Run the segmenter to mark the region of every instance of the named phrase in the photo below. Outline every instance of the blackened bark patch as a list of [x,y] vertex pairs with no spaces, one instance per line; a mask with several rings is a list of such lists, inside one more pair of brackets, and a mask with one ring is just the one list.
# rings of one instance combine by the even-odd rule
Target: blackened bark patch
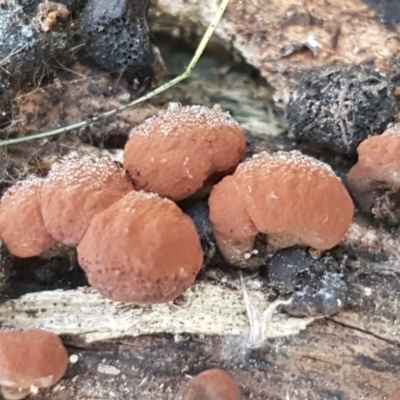
[[380,20],[386,27],[390,28],[394,28],[394,26],[400,23],[400,2],[397,0],[363,0],[366,4],[377,12],[380,18]]
[[38,257],[23,259],[15,258],[12,263],[12,267],[7,269],[7,284],[1,289],[0,296],[0,302],[18,298],[26,293],[60,289],[68,290],[87,285],[87,281],[83,270],[72,260],[68,260],[67,258],[55,257],[49,260]]
[[126,0],[102,1],[89,0],[82,15],[82,30],[87,39],[86,45],[81,55],[87,58],[98,67],[108,72],[112,72],[118,75],[123,74],[134,90],[150,87],[153,74],[154,55],[150,44],[146,19],[147,5],[147,0],[124,1]]
[[380,134],[385,130],[388,124],[394,120],[398,110],[398,104],[394,94],[394,87],[387,76],[379,72],[354,65],[346,66],[331,66],[306,70],[299,74],[298,83],[291,89],[290,98],[286,110],[286,114],[291,130],[298,140],[311,143],[316,147],[329,150],[339,154],[354,155],[359,144],[369,136]]

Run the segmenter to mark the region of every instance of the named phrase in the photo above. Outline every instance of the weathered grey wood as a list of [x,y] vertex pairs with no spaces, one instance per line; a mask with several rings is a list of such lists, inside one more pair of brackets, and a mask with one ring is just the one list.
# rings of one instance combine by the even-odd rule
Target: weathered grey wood
[[274,341],[266,349],[253,352],[243,351],[243,340],[220,336],[214,337],[164,336],[143,336],[111,343],[100,343],[90,348],[70,348],[71,354],[78,357],[78,361],[69,368],[66,378],[52,389],[38,393],[34,400],[54,399],[59,400],[79,399],[84,400],[117,399],[158,400],[172,400],[180,385],[190,377],[208,368],[221,367],[230,372],[242,388],[244,400],[304,400],[308,399],[329,400],[353,400],[362,399],[379,400],[388,399],[398,387],[398,378],[400,371],[400,344],[391,344],[368,333],[342,326],[330,321],[318,321],[299,336]]
[[[127,336],[134,336],[157,334],[194,334],[227,336],[231,335],[246,338],[249,333],[250,327],[242,292],[215,284],[199,282],[186,292],[178,304],[171,303],[145,306],[119,303],[108,300],[91,288],[80,288],[68,291],[58,290],[27,294],[16,300],[10,300],[0,305],[0,324],[4,327],[27,329],[31,327],[43,328],[59,335],[67,335],[75,338],[71,343],[89,343],[117,339]],[[291,318],[283,314],[278,314],[268,323],[265,339],[297,334],[314,320],[311,318]],[[266,290],[262,288],[257,290],[247,290],[253,307],[262,313],[270,304],[267,300]]]

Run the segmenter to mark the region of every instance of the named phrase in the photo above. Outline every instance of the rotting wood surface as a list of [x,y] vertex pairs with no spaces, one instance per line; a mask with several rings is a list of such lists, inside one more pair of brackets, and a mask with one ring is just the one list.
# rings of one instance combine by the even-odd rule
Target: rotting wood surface
[[[0,308],[0,322],[2,326],[26,327],[33,326],[45,328],[60,334],[67,345],[73,361],[65,378],[55,387],[32,396],[34,400],[51,399],[117,399],[172,400],[180,384],[190,376],[208,368],[219,367],[227,369],[243,388],[244,400],[281,399],[369,399],[373,400],[390,399],[390,395],[397,389],[400,370],[400,327],[398,307],[400,288],[400,277],[395,273],[379,273],[365,264],[349,272],[350,292],[348,310],[335,316],[313,321],[275,314],[269,326],[268,336],[264,346],[255,349],[249,348],[250,322],[247,317],[242,291],[231,284],[217,283],[202,279],[175,304],[148,306],[123,305],[103,299],[91,289],[83,288],[67,291],[29,293],[17,299],[4,302]],[[269,292],[258,278],[246,281],[252,305],[261,312],[268,306]]]
[[[268,339],[265,347],[255,350],[247,349],[249,326],[241,293],[219,283],[215,292],[227,293],[238,303],[225,314],[225,322],[232,311],[231,325],[211,323],[204,331],[182,328],[175,334],[171,328],[165,332],[147,330],[140,333],[139,322],[134,319],[137,308],[128,306],[122,313],[129,316],[127,328],[118,333],[118,308],[124,308],[104,300],[89,310],[94,325],[92,331],[83,317],[75,330],[68,330],[69,319],[77,321],[81,308],[88,307],[88,299],[100,299],[91,290],[59,291],[49,298],[49,292],[30,293],[24,297],[0,305],[0,317],[3,325],[12,326],[32,320],[32,326],[46,326],[61,334],[73,359],[65,379],[54,387],[31,396],[31,400],[101,400],[116,399],[171,400],[182,382],[205,369],[218,366],[227,369],[243,388],[244,400],[357,400],[362,399],[379,400],[388,399],[400,385],[400,330],[398,304],[400,289],[400,278],[397,270],[377,270],[372,263],[362,263],[349,271],[350,290],[348,310],[334,317],[317,320],[305,328],[305,319],[298,329],[288,335]],[[249,136],[250,151],[288,149],[295,147],[289,138],[273,136],[284,130],[276,118],[265,118],[272,109],[267,89],[252,82],[244,74],[209,65],[205,58],[201,67],[190,81],[167,93],[159,102],[167,100],[179,100],[183,103],[223,104],[251,132],[260,136]],[[253,294],[254,303],[261,311],[267,304],[267,294],[260,287]],[[182,316],[185,312],[185,301],[181,304],[157,306],[157,310],[174,310]],[[114,334],[107,336],[96,336],[99,324]],[[161,317],[160,311],[153,317],[156,324]],[[233,326],[236,330],[224,333],[223,329]],[[56,296],[64,296],[65,302],[55,301]],[[55,311],[53,321],[49,313],[53,306]],[[45,315],[49,316],[45,323],[39,319]],[[86,335],[96,340],[82,340]],[[317,152],[320,159],[325,159],[325,155]],[[138,313],[152,317],[151,312]],[[74,302],[66,296],[74,294]],[[282,316],[276,315],[274,321],[279,321]],[[211,71],[217,72],[211,76],[205,76]],[[208,283],[210,289],[217,285]],[[215,324],[222,330],[215,331]],[[35,300],[27,304],[26,299]],[[169,322],[174,320],[172,312]]]
[[[248,334],[249,326],[242,293],[238,290],[234,290],[217,285],[205,284],[200,282],[189,289],[177,304],[171,303],[145,306],[117,303],[106,299],[91,288],[80,288],[69,291],[60,290],[26,294],[19,299],[6,302],[0,309],[0,324],[5,328],[9,323],[13,328],[24,329],[31,327],[45,328],[59,335],[69,335],[74,337],[74,343],[89,343],[120,338],[128,335],[135,336],[150,334],[184,334],[223,335],[244,336]],[[266,338],[273,338],[296,334],[312,322],[312,318],[290,318],[285,315],[280,315],[267,324]],[[265,310],[269,304],[262,289],[250,292],[250,298],[254,308],[261,311]]]
[[[226,325],[227,336],[217,330],[224,329],[220,322],[236,307],[230,307],[223,315],[213,314],[215,321],[202,326],[207,333],[212,326],[218,335],[203,335],[198,331],[196,335],[173,333],[173,324],[169,324],[168,334],[149,335],[152,318],[154,327],[162,325],[160,313],[144,312],[135,320],[130,321],[133,327],[131,334],[118,325],[118,307],[107,301],[100,302],[92,311],[90,326],[84,323],[85,310],[90,309],[90,299],[97,296],[87,290],[88,300],[84,290],[77,290],[75,299],[71,304],[58,302],[63,298],[69,301],[71,293],[58,292],[49,302],[48,292],[28,296],[2,307],[0,319],[11,321],[6,314],[14,308],[20,316],[15,318],[15,326],[24,326],[25,321],[30,318],[34,324],[62,333],[71,355],[78,360],[71,365],[65,378],[57,385],[32,397],[36,400],[47,399],[62,400],[73,399],[136,399],[173,400],[179,385],[187,379],[187,375],[194,375],[207,368],[218,367],[226,368],[243,388],[244,399],[333,399],[388,399],[397,388],[400,369],[400,326],[397,320],[397,302],[400,285],[399,280],[386,276],[365,276],[353,282],[354,310],[342,313],[337,316],[316,321],[298,334],[271,339],[263,348],[249,350],[244,320],[244,304],[237,303],[237,308],[242,310],[242,317],[233,311],[231,322]],[[240,302],[241,293],[232,294],[231,289],[217,287],[215,295],[221,300],[217,306],[212,299],[203,298],[205,307],[196,311],[203,313],[210,307],[216,310],[234,297]],[[81,339],[86,335],[93,338],[99,326],[107,327],[115,334],[120,329],[121,337],[85,345]],[[184,311],[187,306],[184,301],[182,305],[160,306],[158,310],[176,309],[175,327],[182,331],[185,324]],[[256,291],[252,296],[256,306],[263,306],[262,295]],[[133,338],[146,318],[146,335]],[[79,303],[81,307],[81,326],[74,324]],[[193,289],[201,296],[206,293],[201,283],[199,290]],[[54,321],[48,319],[53,309]],[[220,292],[231,293],[225,297]],[[275,321],[279,326],[279,316]]]
[[[225,44],[227,48],[241,56],[250,64],[259,69],[261,73],[282,95],[289,82],[293,82],[293,75],[297,70],[329,64],[357,64],[368,63],[385,72],[398,72],[397,59],[400,55],[400,7],[396,1],[355,0],[351,1],[335,0],[306,0],[302,1],[288,0],[231,0],[225,15],[215,33]],[[169,16],[171,25],[190,37],[190,32],[199,31],[210,21],[220,0],[158,0],[157,5],[159,11]],[[155,28],[164,29],[165,17],[157,20]]]

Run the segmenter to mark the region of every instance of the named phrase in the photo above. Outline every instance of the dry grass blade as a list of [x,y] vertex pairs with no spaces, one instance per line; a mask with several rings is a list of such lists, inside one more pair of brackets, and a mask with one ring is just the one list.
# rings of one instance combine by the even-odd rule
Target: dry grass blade
[[202,55],[215,30],[227,7],[230,0],[222,0],[220,5],[205,33],[191,61],[184,72],[180,75],[141,97],[133,101],[128,104],[106,112],[91,118],[84,121],[46,132],[18,138],[5,140],[0,141],[0,147],[48,137],[64,133],[72,130],[81,128],[103,119],[117,114],[129,108],[146,101],[167,90],[189,77]]

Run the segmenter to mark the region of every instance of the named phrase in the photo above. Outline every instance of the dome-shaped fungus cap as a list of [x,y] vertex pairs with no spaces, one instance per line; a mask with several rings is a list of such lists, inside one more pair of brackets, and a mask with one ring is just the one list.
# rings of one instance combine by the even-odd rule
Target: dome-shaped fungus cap
[[94,217],[77,249],[79,262],[86,272],[91,285],[106,297],[116,301],[147,303],[161,303],[170,301],[181,295],[194,281],[197,274],[202,267],[203,257],[200,241],[193,221],[181,211],[177,205],[171,201],[154,194],[133,191],[105,210]]
[[294,245],[309,246],[318,250],[327,250],[337,245],[343,238],[351,222],[354,211],[353,203],[346,189],[330,168],[329,166],[311,157],[305,156],[296,150],[288,153],[280,152],[273,154],[262,153],[254,156],[240,165],[232,176],[227,177],[214,187],[209,200],[211,221],[214,227],[218,244],[222,252],[229,262],[239,264],[245,253],[252,250],[256,234],[260,232],[267,235],[268,244],[275,248],[285,248]]
[[357,149],[358,155],[358,162],[352,167],[347,176],[347,184],[351,193],[362,210],[368,212],[372,212],[377,219],[382,219],[392,224],[396,225],[400,223],[400,213],[399,209],[400,201],[400,126],[396,126],[385,131],[382,135],[370,137],[362,142]]
[[45,180],[41,190],[41,204],[43,217],[46,228],[53,238],[66,245],[74,246],[78,244],[93,217],[111,205],[133,189],[133,185],[124,170],[109,158],[89,155],[79,158],[68,159],[61,163],[55,164]]
[[241,400],[241,391],[239,387],[230,375],[226,372],[220,369],[212,369],[202,372],[195,377],[187,384],[181,387],[177,395],[176,400]]
[[51,386],[58,382],[63,376],[67,369],[69,360],[67,351],[58,336],[46,331],[34,329],[25,331],[6,331],[0,332],[0,386],[11,389],[27,389],[33,386],[41,388]]
[[0,236],[12,254],[21,258],[37,256],[44,252],[57,242],[50,235],[45,227],[41,211],[40,200],[40,193],[43,182],[43,179],[37,178],[30,178],[26,180],[18,182],[7,191],[1,200],[0,205]]
[[148,192],[154,192],[176,201],[189,197],[208,183],[212,183],[234,170],[243,158],[246,151],[246,145],[244,132],[233,118],[223,111],[200,106],[181,107],[173,102],[168,109],[149,119],[133,130],[125,148],[124,165],[133,179],[135,186]]

